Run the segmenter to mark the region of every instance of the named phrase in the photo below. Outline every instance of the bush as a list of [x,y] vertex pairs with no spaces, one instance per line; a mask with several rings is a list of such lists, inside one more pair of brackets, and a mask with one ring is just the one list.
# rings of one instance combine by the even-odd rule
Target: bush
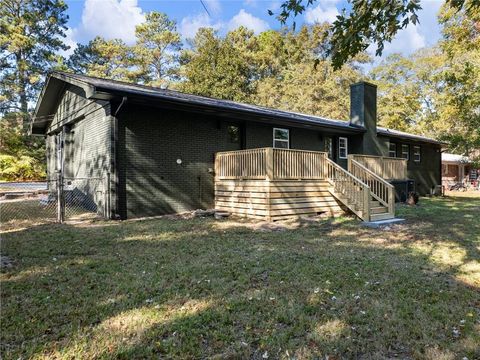
[[10,155],[2,155],[0,157],[0,180],[7,181],[14,181],[37,180],[44,179],[46,176],[45,165],[36,159],[30,156],[24,155],[17,157]]

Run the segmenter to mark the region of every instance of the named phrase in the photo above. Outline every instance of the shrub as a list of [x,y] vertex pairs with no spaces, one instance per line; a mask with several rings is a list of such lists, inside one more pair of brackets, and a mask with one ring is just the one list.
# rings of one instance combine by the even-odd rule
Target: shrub
[[36,159],[30,156],[24,155],[17,157],[10,155],[0,154],[0,180],[7,181],[14,181],[37,180],[44,179],[46,176],[45,166]]

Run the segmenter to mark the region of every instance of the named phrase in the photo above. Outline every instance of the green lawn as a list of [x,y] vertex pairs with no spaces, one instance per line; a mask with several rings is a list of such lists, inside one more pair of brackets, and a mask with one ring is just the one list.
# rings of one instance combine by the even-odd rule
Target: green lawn
[[285,223],[268,228],[248,221],[201,219],[167,219],[119,222],[95,222],[87,224],[41,225],[26,229],[8,231],[2,234],[2,254],[14,260],[14,266],[1,273],[1,350],[3,359],[32,358],[251,358],[255,359],[370,358],[480,359],[480,196],[442,199],[422,199],[419,207],[400,207],[397,213],[408,221],[389,230],[367,229],[353,218]]

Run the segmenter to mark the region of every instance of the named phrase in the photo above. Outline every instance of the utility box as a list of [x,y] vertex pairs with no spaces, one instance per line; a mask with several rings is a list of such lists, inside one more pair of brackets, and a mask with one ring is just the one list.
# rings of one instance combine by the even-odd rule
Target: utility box
[[395,194],[396,202],[405,202],[408,196],[409,192],[414,192],[415,190],[415,180],[410,179],[407,179],[403,180],[391,180],[390,183],[394,186],[395,190]]

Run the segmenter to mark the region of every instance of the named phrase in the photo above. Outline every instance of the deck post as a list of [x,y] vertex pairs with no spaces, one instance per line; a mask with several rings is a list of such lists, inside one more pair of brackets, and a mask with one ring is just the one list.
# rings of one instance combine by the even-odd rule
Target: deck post
[[388,198],[389,212],[393,217],[395,214],[395,193],[393,185],[388,188]]
[[270,181],[274,179],[274,158],[273,153],[274,149],[269,147],[270,148],[266,148],[266,177],[268,181]]
[[370,189],[368,186],[364,186],[363,189],[363,220],[369,222],[370,220],[370,197],[371,199]]

